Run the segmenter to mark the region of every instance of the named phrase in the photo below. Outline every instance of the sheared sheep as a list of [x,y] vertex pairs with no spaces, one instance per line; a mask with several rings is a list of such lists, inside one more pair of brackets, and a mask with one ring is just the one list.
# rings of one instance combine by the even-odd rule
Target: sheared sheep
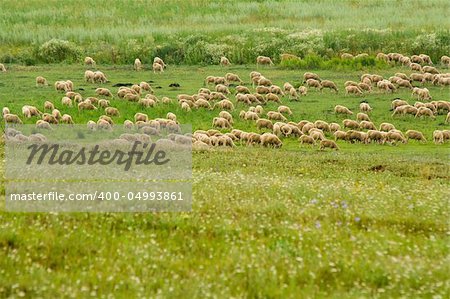
[[270,57],[262,56],[258,56],[256,62],[257,66],[262,65],[273,65],[273,63]]
[[281,113],[274,111],[271,111],[267,112],[267,115],[268,119],[273,120],[287,121],[287,118],[282,115]]
[[320,142],[320,146],[319,148],[320,150],[324,150],[325,148],[329,148],[337,150],[339,150],[339,148],[335,141],[329,140],[323,140]]
[[361,121],[365,120],[363,121],[370,121],[370,119],[368,115],[364,113],[357,113],[357,120]]
[[231,64],[228,58],[224,56],[223,55],[220,59],[220,65],[223,66],[227,66],[231,65]]
[[85,57],[84,62],[85,65],[95,66],[96,64],[95,60],[93,58],[88,56],[89,57]]
[[337,93],[338,93],[338,89],[336,85],[333,81],[328,80],[324,80],[320,82],[321,86],[320,87],[321,92],[323,88],[327,88],[333,90]]
[[61,119],[61,123],[64,123],[72,125],[74,124],[74,122],[72,118],[69,114],[66,114],[62,115]]
[[346,95],[350,94],[354,94],[361,95],[363,94],[362,90],[357,86],[350,85],[345,87],[346,93]]
[[136,58],[134,62],[134,70],[136,71],[140,71],[142,68],[142,64],[140,59],[138,58]]
[[305,82],[308,87],[313,87],[317,89],[320,89],[320,91],[322,87],[320,81],[319,81],[315,79],[307,79],[306,82]]
[[44,77],[41,76],[37,76],[35,80],[36,81],[36,85],[37,87],[41,85],[42,86],[48,86],[48,82],[47,81]]
[[344,114],[351,115],[354,113],[347,108],[347,107],[340,105],[336,105],[334,108],[335,113],[338,114]]
[[273,124],[270,119],[259,118],[256,122],[256,127],[259,129],[266,128],[272,130],[273,128]]
[[412,139],[421,141],[426,142],[427,142],[426,138],[424,136],[420,131],[412,130],[407,130],[405,134],[407,140]]
[[282,144],[282,143],[278,136],[275,135],[271,133],[265,133],[260,136],[261,141],[261,145],[265,147],[269,146],[273,146],[275,148],[281,148]]
[[223,129],[225,128],[232,129],[232,127],[228,120],[224,118],[220,117],[215,117],[214,119],[213,117],[212,125],[213,127],[217,127]]
[[355,129],[359,129],[359,123],[356,121],[348,119],[346,119],[342,121],[344,127],[346,128]]

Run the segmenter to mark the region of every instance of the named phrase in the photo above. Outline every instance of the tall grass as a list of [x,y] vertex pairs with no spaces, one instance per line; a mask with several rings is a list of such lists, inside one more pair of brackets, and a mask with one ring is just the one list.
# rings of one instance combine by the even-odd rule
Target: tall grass
[[446,14],[450,9],[450,3],[444,0],[395,2],[389,1],[358,0],[346,1],[237,1],[215,2],[203,0],[174,1],[154,0],[142,1],[102,0],[90,2],[78,0],[62,2],[54,0],[48,1],[39,0],[17,1],[2,1],[0,13],[0,61],[32,64],[46,62],[37,52],[40,46],[54,38],[69,41],[83,49],[79,56],[88,54],[100,62],[111,63],[130,63],[138,56],[145,62],[155,55],[163,56],[169,63],[202,64],[216,63],[219,56],[227,55],[236,63],[253,63],[255,56],[262,54],[277,58],[279,53],[288,52],[303,57],[310,53],[330,58],[344,51],[355,53],[359,52],[394,51],[407,54],[426,52],[435,59],[450,52],[450,20]]

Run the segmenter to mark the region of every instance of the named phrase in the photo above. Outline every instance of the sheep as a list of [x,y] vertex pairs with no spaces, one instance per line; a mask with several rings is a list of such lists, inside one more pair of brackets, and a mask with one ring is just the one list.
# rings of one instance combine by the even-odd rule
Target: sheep
[[215,117],[214,119],[213,117],[212,125],[213,127],[217,127],[222,129],[226,128],[228,129],[232,129],[232,126],[227,119],[220,117]]
[[138,58],[136,58],[134,62],[134,70],[136,71],[140,71],[142,68],[142,64],[140,59]]
[[217,107],[223,110],[234,110],[234,106],[232,102],[228,100],[221,100],[215,104],[213,108],[215,109]]
[[289,90],[289,99],[292,100],[298,100],[298,94],[296,90],[294,89],[296,88],[293,88]]
[[226,86],[222,84],[219,84],[215,86],[215,90],[218,92],[220,92],[226,94],[230,94],[230,92],[227,86]]
[[[314,124],[310,122],[307,123],[302,126],[301,125],[301,130],[303,134],[309,134],[310,131],[315,128]],[[299,127],[300,129],[300,126]]]
[[256,126],[259,130],[263,128],[266,128],[272,130],[273,128],[273,124],[270,119],[259,118],[256,122]]
[[329,124],[327,122],[320,120],[316,120],[314,123],[314,127],[323,131],[325,131],[330,132],[331,130]]
[[104,108],[109,107],[110,103],[108,100],[104,99],[100,99],[98,102],[98,106],[101,108]]
[[141,87],[139,85],[135,84],[134,83],[131,87],[132,90],[134,90],[136,94],[141,95]]
[[280,87],[276,85],[271,85],[270,88],[271,93],[278,94],[276,95],[284,96],[284,93]]
[[420,88],[414,87],[411,96],[417,95],[418,100],[431,100],[432,98],[430,94],[428,89],[426,88]]
[[265,86],[260,86],[262,85],[256,87],[256,93],[261,94],[266,94],[270,93],[270,88],[269,88]]
[[308,87],[313,87],[317,89],[317,88],[321,90],[322,87],[320,81],[319,81],[315,79],[307,79],[306,82],[305,82]]
[[361,121],[365,120],[363,121],[370,121],[370,119],[368,115],[364,113],[357,113],[357,120]]
[[191,110],[191,109],[188,103],[184,102],[182,102],[181,105],[181,109],[187,112],[190,112]]
[[450,66],[450,57],[445,55],[443,56],[442,56],[440,60],[442,64],[448,67]]
[[336,142],[338,140],[346,140],[347,136],[347,133],[344,131],[338,130],[333,133],[333,134],[335,138]]
[[228,98],[222,93],[220,92],[211,92],[209,99],[212,100],[223,100]]
[[353,112],[348,109],[347,107],[340,105],[336,105],[334,108],[335,113],[338,114],[342,114],[353,115]]
[[166,65],[165,62],[159,57],[155,57],[153,61],[153,63],[155,63],[159,64],[164,68],[166,68],[167,67],[167,63]]
[[331,123],[330,122],[329,127],[330,132],[335,132],[341,129],[341,126],[339,124],[335,123]]
[[396,87],[388,80],[382,80],[377,82],[377,86],[378,88],[387,92],[391,92],[392,93],[396,91]]
[[320,146],[319,148],[320,150],[324,150],[325,148],[329,148],[337,150],[339,150],[339,148],[335,141],[329,140],[323,140],[320,142]]
[[410,79],[411,81],[424,82],[424,74],[417,73],[413,73],[411,74],[410,75]]
[[404,56],[402,58],[401,56],[400,63],[404,66],[409,66],[411,64],[411,60],[410,57]]
[[360,111],[362,112],[369,113],[371,110],[372,112],[372,109],[370,105],[368,103],[362,102],[359,107],[360,107]]
[[251,132],[251,133],[248,134],[246,140],[247,138],[247,145],[251,145],[260,144],[261,142],[261,136],[260,134]]
[[387,137],[385,132],[383,132],[375,130],[369,130],[367,131],[368,137],[368,141],[370,142],[374,141],[383,144],[386,142],[386,137]]
[[67,84],[67,81],[56,81],[54,85],[56,91],[70,91],[73,89],[71,89],[69,84]]
[[135,122],[139,121],[148,122],[149,119],[147,114],[141,113],[140,114],[139,112],[135,114],[134,117]]
[[95,122],[91,120],[90,119],[87,123],[87,129],[93,131],[95,131],[97,129],[97,125],[96,122]]
[[272,85],[272,81],[262,76],[260,78],[259,76],[258,82],[257,82],[259,86],[263,86],[270,87]]
[[45,101],[44,104],[44,110],[51,110],[55,109],[54,105],[53,103],[49,101]]
[[1,63],[0,64],[0,72],[6,72],[7,71],[5,65]]
[[313,138],[313,139],[317,141],[318,140],[325,140],[325,137],[322,131],[319,131],[311,130],[309,134],[309,136]]
[[63,97],[61,101],[62,105],[69,106],[67,107],[72,107],[72,100],[68,97]]
[[393,124],[389,123],[382,123],[381,122],[379,131],[382,131],[387,132],[393,130],[395,130],[395,126]]
[[404,105],[396,107],[392,115],[392,117],[399,114],[402,115],[410,114],[414,115],[416,114],[418,110],[416,107],[409,105]]
[[84,63],[85,65],[94,66],[96,65],[96,63],[94,59],[88,56],[86,58],[85,56]]
[[350,85],[345,87],[346,95],[350,94],[354,94],[361,95],[363,94],[362,90],[357,86]]
[[259,115],[263,114],[264,112],[264,110],[262,106],[261,105],[257,105],[255,108],[255,112]]
[[275,148],[281,148],[282,146],[282,142],[279,138],[279,137],[271,133],[265,133],[260,136],[261,144],[261,145],[265,147],[272,146]]
[[316,141],[315,139],[310,136],[306,135],[303,135],[299,137],[300,144],[308,144],[315,145]]
[[288,82],[285,82],[283,85],[283,89],[285,92],[289,92],[290,90],[294,88],[294,86]]
[[22,109],[22,113],[28,118],[34,116],[39,116],[43,113],[36,108],[36,107],[28,105],[24,105]]
[[61,123],[64,123],[72,125],[74,124],[74,122],[72,118],[69,114],[66,114],[62,115],[61,119]]
[[419,57],[422,58],[422,59],[424,63],[433,64],[432,60],[431,60],[430,56],[429,56],[425,54],[419,54]]
[[423,67],[422,68],[422,72],[427,73],[435,74],[439,74],[439,72],[435,67],[429,66],[425,66]]
[[390,142],[396,142],[407,143],[407,141],[405,137],[400,133],[396,131],[389,131],[387,134],[387,138],[388,138]]
[[305,96],[307,95],[307,91],[308,91],[307,87],[303,86],[301,86],[298,88],[298,92],[299,92],[301,96]]
[[97,106],[96,108],[90,101],[84,101],[79,103],[78,104],[78,109],[79,111],[84,110],[97,110]]
[[338,89],[336,85],[333,81],[328,80],[324,80],[320,82],[321,86],[320,87],[321,92],[323,88],[328,88],[335,91],[337,93],[338,93]]
[[161,101],[163,104],[168,104],[172,103],[172,99],[171,99],[168,97],[163,97],[162,96]]
[[352,54],[348,53],[342,53],[340,57],[342,58],[340,59],[354,59],[354,56]]
[[227,66],[231,65],[231,64],[228,58],[224,56],[223,55],[220,59],[220,65],[223,66]]
[[256,60],[257,68],[260,65],[270,65],[268,66],[274,65],[270,57],[262,56],[258,56]]
[[269,101],[274,102],[281,103],[280,99],[277,94],[272,93],[269,93],[266,95],[266,99],[268,103]]
[[99,119],[97,122],[96,127],[97,129],[110,131],[112,130],[112,126],[107,120],[103,119]]
[[40,76],[37,76],[35,80],[36,84],[36,87],[41,86],[48,86],[48,82],[47,81],[44,77]]
[[398,87],[405,87],[411,89],[413,88],[410,82],[408,81],[410,80],[399,79],[401,80],[397,80],[397,83]]
[[203,99],[199,98],[201,99],[199,99],[194,103],[194,107],[198,109],[200,108],[204,108],[211,109],[211,105],[210,104],[207,100]]
[[103,84],[108,82],[108,81],[104,73],[100,71],[96,71],[95,73],[94,71],[94,82],[98,83],[102,83]]
[[112,94],[110,90],[106,88],[97,88],[95,91],[97,95],[105,96],[110,97],[112,97]]
[[31,113],[29,108],[27,107],[29,106],[23,106],[22,109],[22,114],[25,115],[23,116],[27,118],[31,118]]
[[95,81],[95,74],[94,72],[90,70],[86,70],[84,76],[85,81],[87,82],[94,83]]
[[60,111],[57,109],[53,109],[52,114],[52,115],[55,119],[59,121],[61,118],[62,117]]
[[345,140],[346,140],[352,143],[356,141],[363,142],[361,143],[367,144],[369,139],[368,134],[364,132],[361,132],[353,130],[350,130],[346,132],[346,135]]
[[436,144],[440,144],[444,143],[444,136],[443,131],[439,130],[435,130],[434,132],[433,130],[433,142]]
[[7,107],[3,107],[2,110],[2,114],[3,118],[6,114],[11,114],[10,109]]
[[313,79],[320,82],[321,80],[319,76],[319,75],[316,74],[311,72],[305,72],[303,76],[304,82],[305,82],[309,79]]
[[358,83],[357,87],[362,91],[366,91],[370,92],[372,89],[371,85],[370,85],[366,83]]
[[376,55],[376,59],[386,61],[384,62],[388,62],[389,60],[389,59],[388,55],[380,52],[381,53],[379,53]]
[[420,64],[416,63],[411,63],[409,66],[411,70],[416,71],[417,71],[421,72],[422,70],[422,68]]
[[359,125],[360,127],[360,129],[375,130],[376,130],[376,128],[374,124],[370,121],[362,120],[364,121],[361,121]]
[[267,112],[267,118],[271,120],[274,120],[287,121],[287,118],[282,115],[281,113],[274,111],[271,111]]
[[[344,83],[344,87],[351,86],[358,86],[359,83],[354,81],[347,81]],[[364,77],[362,80],[367,78],[368,77]]]
[[346,128],[355,129],[359,129],[359,123],[356,121],[348,119],[346,119],[342,121],[344,127]]
[[399,99],[399,98],[396,99],[391,102],[391,107],[392,109],[396,109],[397,107],[405,105],[409,105],[407,101]]
[[46,122],[54,124],[58,124],[58,120],[56,119],[54,115],[48,113],[44,113],[42,116],[42,120],[44,120]]
[[247,86],[237,85],[235,89],[237,93],[245,94],[249,94],[251,93],[249,89],[250,88],[245,87]]
[[[219,117],[226,119],[232,126],[233,123],[233,118],[231,114],[229,112],[225,111],[221,111],[219,114]],[[176,116],[175,119],[176,121]]]
[[423,134],[419,131],[413,130],[407,130],[405,134],[407,140],[412,139],[422,141],[426,143],[427,141]]
[[52,130],[52,129],[49,122],[48,122],[44,120],[37,120],[36,124],[36,128],[39,129],[41,129]]
[[236,74],[232,73],[227,73],[225,76],[226,81],[231,82],[237,82],[241,84],[243,83],[243,82],[240,77]]
[[291,110],[288,106],[279,106],[277,109],[278,112],[281,113],[287,113],[285,114],[291,115],[293,114]]
[[415,113],[415,118],[424,116],[428,116],[432,118],[433,119],[435,119],[435,117],[432,110],[426,107],[419,107],[417,110],[416,115]]
[[120,114],[118,109],[113,107],[106,107],[105,110],[106,115],[109,116],[119,116]]
[[140,96],[137,94],[130,93],[126,93],[123,97],[123,99],[133,102],[138,102],[140,100]]

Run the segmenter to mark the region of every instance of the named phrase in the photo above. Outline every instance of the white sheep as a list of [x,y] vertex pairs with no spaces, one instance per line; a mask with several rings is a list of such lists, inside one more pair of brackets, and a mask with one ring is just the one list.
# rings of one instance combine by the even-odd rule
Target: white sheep
[[35,80],[36,81],[36,85],[37,87],[40,86],[48,86],[48,82],[47,81],[44,77],[40,76],[37,76]]
[[256,62],[257,66],[262,65],[273,65],[273,63],[270,57],[262,56],[258,56]]
[[89,57],[85,57],[84,62],[85,65],[95,66],[96,64],[95,60],[93,58],[88,56]]
[[336,105],[334,108],[335,113],[338,114],[344,114],[351,115],[354,113],[351,110],[344,106],[340,105]]
[[231,65],[231,64],[228,58],[224,56],[223,55],[220,59],[220,65],[223,66],[227,66]]
[[140,71],[142,68],[142,63],[140,59],[138,58],[136,58],[134,62],[134,70],[136,71]]

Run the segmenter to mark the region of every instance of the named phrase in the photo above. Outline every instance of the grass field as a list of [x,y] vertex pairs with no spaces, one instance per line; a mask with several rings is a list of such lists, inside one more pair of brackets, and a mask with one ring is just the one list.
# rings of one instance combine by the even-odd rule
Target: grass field
[[[130,64],[137,57],[148,63],[153,56],[160,56],[168,63],[187,64],[217,64],[219,56],[227,55],[233,63],[253,63],[257,55],[266,55],[277,59],[282,52],[291,53],[302,57],[312,53],[328,58],[337,56],[344,51],[355,53],[365,52],[374,53],[379,51],[411,54],[427,53],[435,60],[450,52],[450,21],[446,14],[450,9],[449,1],[442,0],[422,1],[418,0],[404,1],[364,0],[333,1],[329,0],[315,1],[237,1],[217,2],[201,0],[177,1],[156,0],[142,1],[103,0],[89,2],[78,0],[64,2],[35,0],[19,1],[2,0],[0,39],[0,62],[33,64],[64,61],[71,62],[79,60],[88,54],[101,63]],[[70,47],[57,50],[66,54],[60,56],[48,55],[45,44],[52,39],[71,41]]]
[[[282,150],[240,146],[235,149],[193,153],[193,210],[189,213],[99,214],[78,213],[68,214],[29,214],[0,212],[0,297],[112,297],[203,298],[207,297],[292,298],[359,298],[363,297],[446,298],[450,293],[449,266],[449,145],[434,145],[430,140],[433,129],[449,129],[442,114],[435,120],[406,117],[391,118],[391,98],[400,97],[414,103],[409,90],[402,90],[394,95],[375,92],[364,97],[374,109],[371,118],[377,125],[384,121],[392,122],[399,130],[416,129],[422,131],[429,141],[425,144],[414,141],[399,146],[350,144],[338,141],[341,151],[318,151],[317,147],[301,146],[295,138],[285,138]],[[102,115],[102,111],[79,113],[76,108],[65,108],[60,105],[61,95],[51,87],[35,87],[34,78],[40,74],[50,81],[70,79],[83,97],[94,96],[97,85],[83,83],[84,67],[76,65],[46,65],[31,67],[12,65],[7,73],[0,73],[0,103],[19,115],[24,103],[42,108],[44,100],[52,100],[62,113],[70,113],[78,124]],[[246,81],[253,66],[237,66],[227,69],[214,66],[170,66],[165,73],[156,75],[149,71],[136,72],[129,66],[101,66],[110,81],[105,86],[115,91],[113,84],[151,81],[156,95],[174,97],[181,93],[191,94],[201,88],[206,75],[222,75],[229,71],[237,73]],[[317,71],[321,77],[336,81],[341,90],[339,94],[312,91],[299,102],[282,101],[291,107],[294,121],[323,119],[340,123],[343,119],[332,112],[334,105],[343,104],[356,111],[362,98],[343,95],[343,81],[357,79],[363,72]],[[162,117],[169,111],[174,112],[181,123],[192,123],[194,130],[211,128],[211,120],[219,111],[201,110],[185,113],[174,103],[145,110],[151,118]],[[287,81],[299,85],[303,70],[285,70],[274,67],[259,70],[279,86]],[[114,121],[121,123],[143,109],[115,98],[111,103],[123,113]],[[238,105],[233,114],[236,121],[235,128],[256,132],[255,123],[239,120],[238,113],[244,106]],[[449,90],[428,86],[434,99],[449,100]],[[406,69],[394,68],[375,72],[388,76],[398,71],[409,73]],[[181,88],[171,89],[167,85],[177,82]],[[264,109],[273,111],[277,105],[269,104]]]

